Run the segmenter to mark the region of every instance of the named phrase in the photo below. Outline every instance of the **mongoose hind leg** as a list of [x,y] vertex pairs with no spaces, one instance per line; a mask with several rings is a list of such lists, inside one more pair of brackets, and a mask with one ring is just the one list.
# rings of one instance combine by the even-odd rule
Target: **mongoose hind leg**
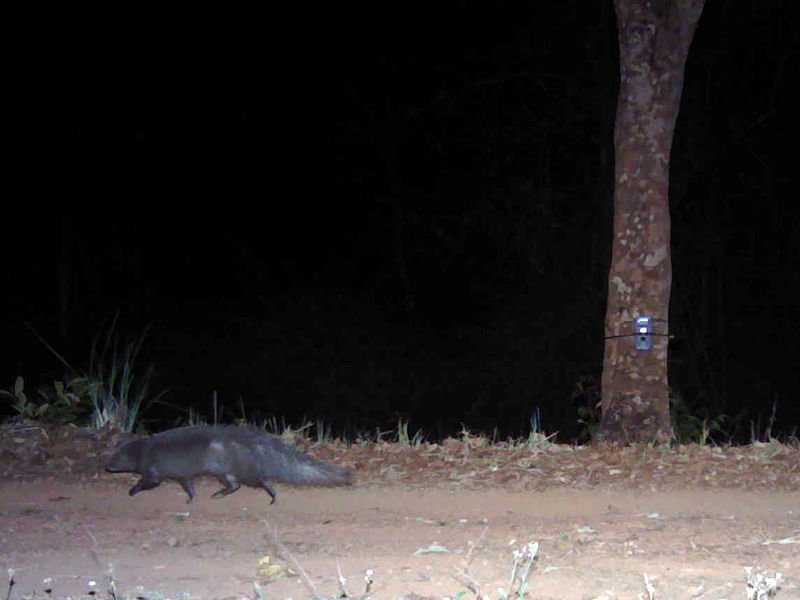
[[159,486],[161,481],[149,479],[142,476],[134,486],[130,488],[129,492],[129,496],[133,496],[141,491],[151,490]]
[[267,491],[271,497],[271,503],[269,504],[274,504],[276,501],[276,494],[275,490],[271,487],[269,483],[266,479],[263,479],[259,482],[261,487]]
[[217,476],[218,481],[224,486],[222,489],[212,494],[212,498],[220,498],[231,494],[237,491],[242,485],[237,481],[235,477],[229,474],[225,474],[223,475]]

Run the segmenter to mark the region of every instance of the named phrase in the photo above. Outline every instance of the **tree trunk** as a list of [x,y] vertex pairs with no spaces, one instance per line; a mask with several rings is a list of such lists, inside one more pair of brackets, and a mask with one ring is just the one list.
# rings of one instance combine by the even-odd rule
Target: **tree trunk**
[[[620,445],[638,442],[668,443],[671,437],[667,372],[668,334],[667,324],[672,272],[670,249],[670,219],[668,197],[669,156],[683,85],[685,63],[691,41],[705,0],[615,0],[620,52],[620,83],[615,130],[616,160],[615,164],[614,227],[605,330],[606,337],[602,381],[602,408],[601,439]],[[633,320],[642,315],[654,319],[655,330],[650,350],[637,350],[634,344]]]

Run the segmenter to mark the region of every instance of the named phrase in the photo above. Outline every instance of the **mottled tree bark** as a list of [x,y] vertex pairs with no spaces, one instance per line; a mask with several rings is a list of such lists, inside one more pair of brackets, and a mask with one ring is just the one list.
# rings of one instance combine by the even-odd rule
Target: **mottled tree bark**
[[[601,438],[609,442],[623,444],[639,442],[668,443],[670,439],[667,357],[668,349],[667,324],[672,272],[670,249],[670,221],[668,197],[669,158],[683,85],[685,63],[692,38],[705,0],[615,0],[619,35],[621,76],[615,128],[616,160],[615,164],[614,227],[605,330],[606,336],[602,383],[602,409]],[[652,336],[652,350],[635,350],[632,322],[638,315],[655,318],[657,336]]]

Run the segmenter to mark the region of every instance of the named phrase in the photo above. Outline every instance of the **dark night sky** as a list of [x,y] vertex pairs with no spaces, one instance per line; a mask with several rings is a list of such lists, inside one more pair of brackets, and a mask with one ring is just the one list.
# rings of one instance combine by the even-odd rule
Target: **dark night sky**
[[[20,110],[10,115],[18,188],[5,201],[5,286],[0,324],[9,358],[3,360],[0,383],[5,388],[19,372],[34,386],[58,376],[60,368],[22,324],[33,326],[77,367],[85,368],[92,336],[119,310],[121,331],[132,336],[151,323],[142,361],[154,361],[172,404],[208,413],[213,389],[235,414],[241,397],[250,414],[321,417],[338,428],[390,427],[400,416],[436,435],[461,424],[520,434],[538,406],[545,428],[575,437],[573,389],[578,378],[599,375],[612,211],[613,125],[619,67],[611,2],[464,2],[376,4],[231,15],[109,15],[99,23],[75,16],[30,46],[20,63]],[[800,284],[800,231],[795,166],[798,9],[793,2],[708,1],[690,55],[672,162],[673,263],[671,383],[695,414],[729,415],[732,435],[740,436],[778,400],[782,432],[800,425],[796,290]],[[66,289],[70,309],[59,318],[59,289]]]

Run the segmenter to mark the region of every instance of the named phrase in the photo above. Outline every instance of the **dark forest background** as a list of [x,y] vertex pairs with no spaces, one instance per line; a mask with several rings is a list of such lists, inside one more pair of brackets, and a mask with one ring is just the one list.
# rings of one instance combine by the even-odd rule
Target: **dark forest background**
[[[185,421],[189,407],[210,419],[215,390],[227,420],[240,416],[319,419],[341,433],[393,429],[401,418],[433,438],[469,428],[506,435],[525,434],[533,424],[567,442],[578,437],[577,406],[596,401],[590,383],[600,376],[613,205],[613,132],[619,71],[615,18],[612,2],[552,2],[372,3],[200,18],[156,15],[108,15],[87,25],[74,15],[19,51],[19,108],[9,112],[12,185],[5,192],[0,385],[7,388],[21,374],[29,387],[63,377],[63,367],[30,331],[31,326],[75,366],[85,365],[93,337],[119,313],[118,331],[132,338],[151,325],[139,361],[156,364],[156,389],[171,389],[145,416],[152,428]],[[670,383],[682,410],[699,418],[726,415],[723,438],[747,441],[776,410],[773,434],[796,435],[800,419],[800,302],[800,210],[797,205],[797,4],[787,1],[708,0],[690,54],[671,164],[672,259]]]

